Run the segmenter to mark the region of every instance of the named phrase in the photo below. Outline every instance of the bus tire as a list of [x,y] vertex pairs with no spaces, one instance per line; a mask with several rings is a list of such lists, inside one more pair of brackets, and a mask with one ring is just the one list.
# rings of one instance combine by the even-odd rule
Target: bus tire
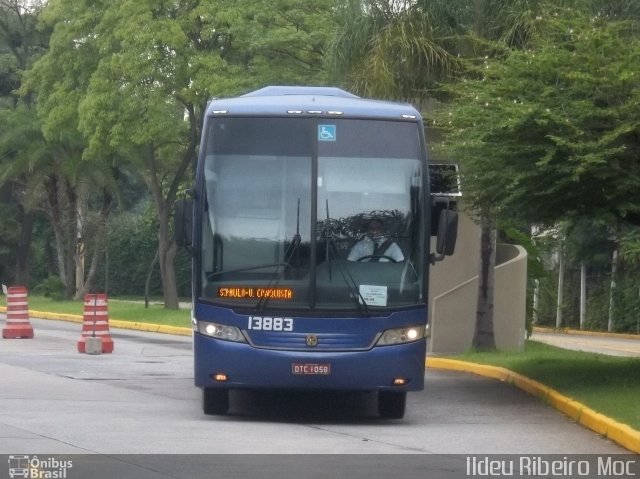
[[406,391],[382,391],[378,393],[378,412],[383,418],[394,419],[400,419],[404,417],[406,406]]
[[227,389],[213,388],[203,388],[202,393],[202,405],[204,414],[209,415],[223,415],[227,413],[229,408],[229,392]]

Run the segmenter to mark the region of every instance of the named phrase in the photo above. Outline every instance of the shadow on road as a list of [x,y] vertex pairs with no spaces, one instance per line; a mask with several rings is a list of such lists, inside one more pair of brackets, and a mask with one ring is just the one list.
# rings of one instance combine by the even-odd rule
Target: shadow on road
[[334,422],[354,423],[371,422],[383,424],[396,422],[380,419],[377,410],[377,394],[370,392],[312,391],[239,390],[232,390],[230,394],[230,413],[235,419],[240,418],[292,422],[312,422],[317,423]]

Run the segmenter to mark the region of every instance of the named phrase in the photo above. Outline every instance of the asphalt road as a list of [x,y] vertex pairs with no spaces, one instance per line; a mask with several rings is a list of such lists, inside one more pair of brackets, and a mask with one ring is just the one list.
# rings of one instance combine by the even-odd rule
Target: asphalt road
[[[198,477],[198,471],[210,471],[209,458],[174,455],[223,455],[219,462],[228,466],[229,477],[246,477],[231,465],[252,463],[254,456],[248,456],[244,462],[229,458],[231,454],[282,454],[269,470],[269,460],[256,461],[257,469],[279,475],[277,464],[289,464],[293,472],[311,477],[340,477],[316,456],[292,459],[288,455],[332,455],[329,462],[337,468],[360,457],[365,471],[377,464],[367,477],[389,476],[390,464],[408,473],[428,467],[440,472],[433,477],[462,477],[468,455],[503,454],[625,454],[624,449],[567,419],[560,413],[513,386],[468,374],[427,370],[425,391],[409,394],[406,417],[402,420],[386,420],[376,417],[376,403],[373,395],[266,392],[236,392],[231,399],[231,415],[221,417],[202,415],[199,390],[193,386],[192,373],[191,338],[111,329],[115,346],[114,353],[92,356],[76,352],[81,325],[47,320],[32,320],[36,338],[0,340],[0,454],[99,454],[120,464],[124,455],[146,455],[123,461],[127,464],[147,463],[143,470],[167,475],[145,475],[137,471],[133,477],[188,477],[171,471],[180,464],[195,471],[190,477]],[[114,465],[109,461],[105,477],[128,477],[113,472]],[[432,458],[409,459],[414,454],[436,454]],[[379,455],[400,455],[385,460]],[[414,461],[429,461],[427,467]],[[5,471],[0,462],[0,479]],[[151,462],[165,466],[150,467]],[[350,459],[338,455],[355,455]],[[318,470],[328,474],[316,476]]]

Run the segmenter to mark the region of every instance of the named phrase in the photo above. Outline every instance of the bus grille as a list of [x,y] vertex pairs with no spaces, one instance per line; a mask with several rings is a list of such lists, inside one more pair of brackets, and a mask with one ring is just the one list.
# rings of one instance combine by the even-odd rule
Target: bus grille
[[[378,337],[378,335],[367,337],[361,335],[338,333],[293,333],[271,332],[263,332],[251,331],[249,334],[249,342],[253,347],[265,349],[296,350],[303,350],[308,352],[317,351],[343,351],[366,350],[371,349]],[[309,346],[307,342],[316,344],[313,346]],[[307,339],[312,336],[316,338],[314,342],[313,338]]]

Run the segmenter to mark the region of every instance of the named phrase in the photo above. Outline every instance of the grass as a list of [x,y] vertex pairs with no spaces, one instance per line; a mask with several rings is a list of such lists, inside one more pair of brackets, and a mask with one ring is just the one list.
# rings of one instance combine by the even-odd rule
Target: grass
[[[149,308],[145,309],[143,301],[123,300],[108,298],[109,319],[136,322],[140,322],[173,326],[190,327],[190,313],[189,309],[171,310],[165,309],[159,301],[150,301]],[[68,314],[83,315],[83,301],[57,301],[46,297],[29,295],[28,302],[31,310]],[[2,300],[1,305],[7,305]]]
[[597,411],[640,431],[640,358],[624,358],[562,349],[533,341],[527,341],[523,352],[514,353],[500,352],[470,352],[455,358],[476,363],[503,367],[540,382],[580,402]]

